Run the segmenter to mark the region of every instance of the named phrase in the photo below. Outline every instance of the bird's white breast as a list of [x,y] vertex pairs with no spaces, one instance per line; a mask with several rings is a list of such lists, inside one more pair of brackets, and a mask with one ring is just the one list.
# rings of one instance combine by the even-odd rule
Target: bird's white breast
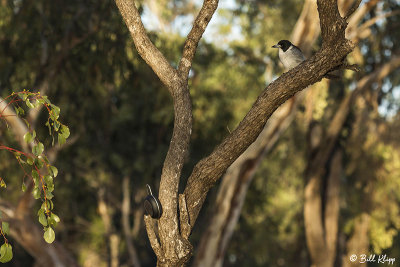
[[279,56],[280,60],[283,64],[286,69],[291,69],[295,67],[305,60],[304,55],[292,46],[290,46],[290,48],[285,52],[281,49],[279,49]]

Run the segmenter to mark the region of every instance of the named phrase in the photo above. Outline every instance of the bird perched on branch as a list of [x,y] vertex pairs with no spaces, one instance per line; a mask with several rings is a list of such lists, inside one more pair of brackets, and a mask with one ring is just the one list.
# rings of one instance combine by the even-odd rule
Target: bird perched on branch
[[[281,40],[275,45],[271,47],[274,48],[278,48],[279,50],[279,58],[282,63],[287,70],[289,70],[295,67],[301,63],[305,60],[305,57],[300,48],[292,44],[290,41],[286,40]],[[332,73],[328,73],[324,75],[324,77],[330,79],[335,79],[340,78]]]
[[279,50],[279,58],[282,63],[287,70],[289,70],[295,67],[305,60],[305,57],[301,50],[297,46],[293,45],[290,41],[286,40],[281,40],[275,45],[271,47],[274,48],[278,48]]

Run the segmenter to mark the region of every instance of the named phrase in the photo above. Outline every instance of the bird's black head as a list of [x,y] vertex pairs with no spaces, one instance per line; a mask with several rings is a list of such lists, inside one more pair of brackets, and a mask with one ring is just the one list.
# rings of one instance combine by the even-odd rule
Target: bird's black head
[[290,41],[286,40],[282,40],[280,41],[275,45],[271,47],[276,48],[280,48],[285,52],[287,51],[292,44]]

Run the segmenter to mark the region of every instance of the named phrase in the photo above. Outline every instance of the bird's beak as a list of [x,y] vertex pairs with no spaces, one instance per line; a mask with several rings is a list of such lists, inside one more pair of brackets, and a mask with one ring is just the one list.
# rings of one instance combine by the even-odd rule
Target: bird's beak
[[277,44],[275,45],[273,45],[272,48],[279,48],[281,47]]

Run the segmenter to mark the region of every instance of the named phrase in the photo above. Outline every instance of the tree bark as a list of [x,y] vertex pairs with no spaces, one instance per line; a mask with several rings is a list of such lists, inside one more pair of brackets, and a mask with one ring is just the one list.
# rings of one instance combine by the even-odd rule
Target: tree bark
[[[340,16],[337,5],[335,0],[317,1],[322,30],[323,44],[321,50],[298,67],[286,73],[265,88],[241,123],[212,153],[197,164],[189,178],[183,195],[179,196],[178,206],[178,186],[185,155],[188,149],[191,130],[191,105],[187,82],[189,72],[197,45],[210,19],[218,5],[218,1],[205,0],[184,45],[183,55],[177,69],[173,68],[159,51],[151,42],[146,33],[135,5],[132,1],[124,0],[116,0],[117,5],[131,34],[133,40],[140,55],[154,71],[170,92],[174,100],[175,123],[171,143],[165,160],[161,177],[159,197],[164,208],[164,212],[158,223],[159,231],[159,241],[151,218],[145,216],[145,221],[151,245],[157,256],[159,266],[180,266],[185,264],[191,255],[191,245],[187,239],[192,229],[209,190],[232,163],[253,143],[264,127],[268,119],[277,108],[295,94],[309,85],[321,80],[324,75],[333,69],[343,67],[343,59],[352,51],[353,46],[349,40],[345,39],[346,20]],[[178,209],[180,214],[178,220]]]
[[[218,0],[205,0],[203,5],[185,42],[181,59],[178,65],[178,69],[173,68],[162,54],[154,45],[149,38],[144,28],[138,11],[133,1],[125,0],[116,0],[117,5],[128,28],[139,54],[153,70],[159,78],[167,87],[173,99],[174,105],[174,128],[169,148],[163,166],[160,183],[159,198],[164,211],[158,222],[158,238],[155,233],[154,223],[149,216],[145,217],[145,221],[151,245],[156,254],[158,261],[157,266],[180,266],[185,264],[191,255],[192,247],[188,239],[190,232],[187,211],[185,195],[179,196],[179,208],[178,204],[178,187],[185,156],[188,150],[192,127],[192,108],[188,86],[188,76],[198,43],[218,5]],[[178,220],[178,210],[181,212]]]

